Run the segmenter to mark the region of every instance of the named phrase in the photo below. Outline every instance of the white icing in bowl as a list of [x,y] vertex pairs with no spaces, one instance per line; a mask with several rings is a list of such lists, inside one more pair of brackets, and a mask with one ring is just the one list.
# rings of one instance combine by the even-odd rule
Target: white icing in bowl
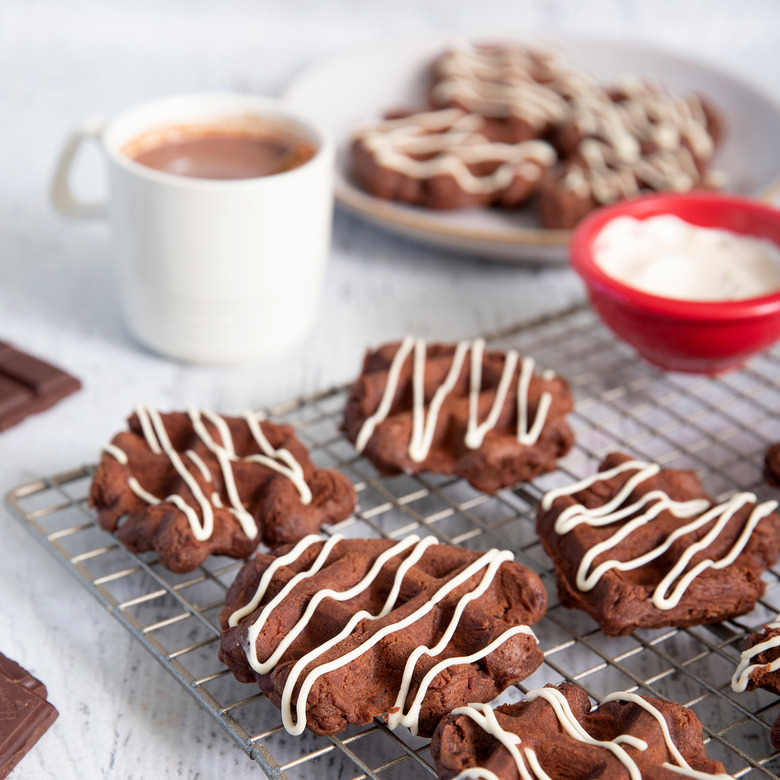
[[670,214],[640,220],[622,215],[608,222],[597,235],[593,245],[593,257],[595,264],[611,277],[633,288],[666,298],[695,301],[723,301],[748,299],[764,296],[780,290],[780,249],[770,241],[719,229],[698,227]]

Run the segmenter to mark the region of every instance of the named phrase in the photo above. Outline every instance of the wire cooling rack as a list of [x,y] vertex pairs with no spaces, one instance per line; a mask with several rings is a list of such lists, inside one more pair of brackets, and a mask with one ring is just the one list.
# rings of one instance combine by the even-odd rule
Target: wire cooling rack
[[[342,469],[357,486],[359,507],[352,518],[326,530],[352,537],[402,537],[411,533],[431,533],[441,541],[482,551],[497,546],[513,550],[516,558],[540,574],[548,590],[550,606],[545,618],[534,628],[546,658],[541,668],[503,699],[518,700],[522,691],[569,679],[582,685],[596,701],[613,690],[626,690],[673,699],[693,709],[704,724],[709,753],[737,777],[779,777],[780,757],[769,744],[769,729],[780,708],[778,698],[762,691],[734,695],[728,684],[747,633],[780,613],[780,567],[766,575],[767,593],[753,613],[737,620],[691,629],[638,630],[630,637],[607,638],[586,614],[559,606],[550,564],[534,532],[535,506],[546,490],[592,473],[601,457],[616,448],[669,467],[696,469],[709,492],[718,498],[740,488],[767,498],[774,492],[761,481],[762,456],[769,442],[780,440],[780,347],[753,360],[746,369],[714,379],[661,373],[644,364],[605,330],[589,309],[581,308],[493,336],[491,346],[516,348],[569,379],[577,401],[571,420],[578,442],[555,473],[488,497],[459,479],[432,476],[384,478],[337,432],[347,392],[344,387],[267,409],[270,420],[294,424],[317,466]],[[412,737],[404,728],[392,733],[381,721],[331,737],[290,737],[282,728],[279,713],[252,685],[240,684],[216,658],[219,641],[218,612],[240,562],[214,557],[196,572],[177,576],[160,567],[153,554],[132,555],[98,526],[86,500],[92,469],[88,467],[29,483],[10,492],[6,502],[29,531],[124,625],[272,779],[340,778],[424,778],[436,775],[426,741]]]

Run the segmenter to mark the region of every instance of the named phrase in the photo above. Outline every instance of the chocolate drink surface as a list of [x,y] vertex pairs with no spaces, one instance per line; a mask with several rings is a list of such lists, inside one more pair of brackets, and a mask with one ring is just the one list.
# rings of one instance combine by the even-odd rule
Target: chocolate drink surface
[[193,178],[221,180],[249,179],[267,176],[297,168],[313,157],[316,151],[315,146],[286,127],[265,122],[256,124],[192,125],[172,126],[153,130],[134,139],[123,148],[123,153],[139,164],[163,172]]

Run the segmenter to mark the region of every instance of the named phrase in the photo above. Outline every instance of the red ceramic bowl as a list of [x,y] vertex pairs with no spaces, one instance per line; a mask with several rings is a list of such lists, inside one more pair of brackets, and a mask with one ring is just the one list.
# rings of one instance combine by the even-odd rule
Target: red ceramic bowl
[[702,373],[715,373],[738,367],[751,356],[766,349],[780,338],[780,290],[764,297],[724,302],[703,302],[669,299],[634,289],[607,275],[593,260],[593,245],[598,234],[609,221],[620,216],[630,216],[640,220],[659,215],[673,215],[698,226],[722,228],[733,232],[770,240],[780,247],[780,212],[764,204],[744,198],[708,193],[689,193],[649,196],[621,202],[598,210],[585,219],[574,231],[570,247],[570,258],[573,267],[585,281],[593,305],[603,320],[616,335],[631,345],[648,361],[666,370]]

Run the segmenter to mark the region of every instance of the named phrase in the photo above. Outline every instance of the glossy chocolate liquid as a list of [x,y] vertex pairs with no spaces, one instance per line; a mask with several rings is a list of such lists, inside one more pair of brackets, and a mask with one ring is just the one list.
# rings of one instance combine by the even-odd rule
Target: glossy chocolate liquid
[[231,180],[264,177],[299,167],[314,156],[316,149],[312,144],[279,128],[261,128],[196,126],[167,128],[134,139],[123,150],[124,154],[140,164],[159,171],[187,177],[217,180]]

